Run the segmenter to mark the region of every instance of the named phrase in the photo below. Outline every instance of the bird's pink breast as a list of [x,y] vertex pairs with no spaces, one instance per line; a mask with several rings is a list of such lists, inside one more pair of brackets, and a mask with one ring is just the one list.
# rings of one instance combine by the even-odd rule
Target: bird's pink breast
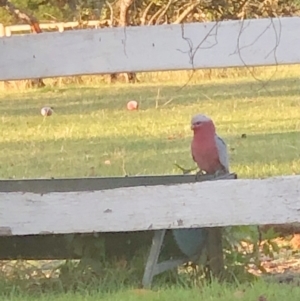
[[193,140],[192,139],[191,149],[193,157],[199,168],[210,174],[214,173],[218,170],[222,168],[222,166],[219,160],[219,156],[218,151],[216,144],[214,135],[207,135],[199,133],[195,133]]

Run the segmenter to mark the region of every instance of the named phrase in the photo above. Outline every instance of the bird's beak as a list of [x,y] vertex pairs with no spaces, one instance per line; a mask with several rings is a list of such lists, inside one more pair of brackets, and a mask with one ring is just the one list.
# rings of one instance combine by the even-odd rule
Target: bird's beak
[[200,126],[200,124],[191,124],[191,130],[194,130]]

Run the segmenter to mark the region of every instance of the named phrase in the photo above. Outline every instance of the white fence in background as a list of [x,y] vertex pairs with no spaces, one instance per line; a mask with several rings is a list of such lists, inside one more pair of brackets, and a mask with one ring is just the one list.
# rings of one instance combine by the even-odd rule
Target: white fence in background
[[[89,21],[77,22],[78,21],[70,22],[58,22],[44,23],[40,23],[39,25],[42,30],[55,31],[62,32],[66,29],[76,29],[80,27],[94,28],[98,28],[101,26],[101,22],[92,20],[93,21]],[[9,37],[13,34],[30,33],[31,29],[30,25],[26,24],[22,24],[5,26],[4,25],[0,23],[0,37],[4,37],[5,36]]]
[[188,70],[206,68],[240,67],[247,66],[267,66],[281,64],[298,64],[300,60],[300,36],[297,30],[300,26],[300,18],[294,18],[258,19],[252,20],[199,23],[153,26],[113,28],[106,28],[94,30],[82,30],[33,34],[18,36],[4,37],[0,39],[0,80],[10,80],[64,76],[102,74],[124,72],[138,72],[172,70]]

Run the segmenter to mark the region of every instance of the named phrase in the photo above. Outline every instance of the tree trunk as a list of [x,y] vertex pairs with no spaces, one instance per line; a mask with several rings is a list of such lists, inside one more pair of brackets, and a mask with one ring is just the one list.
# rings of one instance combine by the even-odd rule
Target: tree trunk
[[122,28],[123,27],[128,25],[128,12],[129,8],[133,2],[133,0],[121,0],[120,3],[120,19],[119,24]]

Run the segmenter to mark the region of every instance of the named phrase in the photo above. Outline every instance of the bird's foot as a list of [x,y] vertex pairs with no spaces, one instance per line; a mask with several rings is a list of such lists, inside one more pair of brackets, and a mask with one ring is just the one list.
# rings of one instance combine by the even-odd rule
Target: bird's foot
[[186,169],[180,166],[176,163],[174,165],[178,168],[184,173],[182,174],[188,174],[195,170],[197,168]]
[[217,170],[214,174],[214,178],[217,178],[226,174],[227,173],[223,170]]
[[196,174],[196,181],[199,180],[200,177],[204,175],[204,171],[200,169]]

